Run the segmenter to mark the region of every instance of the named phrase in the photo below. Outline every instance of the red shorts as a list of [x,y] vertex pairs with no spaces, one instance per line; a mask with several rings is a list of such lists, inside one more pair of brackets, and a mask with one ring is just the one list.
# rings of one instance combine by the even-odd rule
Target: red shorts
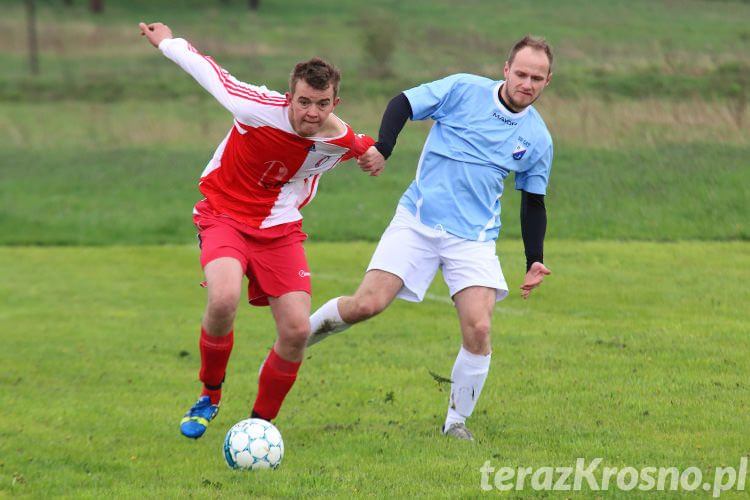
[[277,297],[293,291],[303,291],[311,295],[311,285],[310,274],[302,242],[306,239],[307,235],[301,230],[301,220],[264,229],[258,229],[236,221],[227,216],[216,213],[207,200],[203,200],[195,205],[193,220],[199,231],[198,235],[201,252],[200,261],[203,268],[209,262],[220,257],[230,257],[240,261],[248,279],[248,300],[252,305],[265,306],[269,304],[268,296]]

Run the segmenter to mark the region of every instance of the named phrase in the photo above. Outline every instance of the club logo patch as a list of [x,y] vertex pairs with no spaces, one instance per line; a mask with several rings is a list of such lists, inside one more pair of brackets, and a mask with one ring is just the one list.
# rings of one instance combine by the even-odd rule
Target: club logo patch
[[519,143],[516,146],[512,156],[514,160],[521,160],[527,150],[525,146],[523,144]]
[[531,146],[531,142],[527,140],[522,136],[518,136],[517,144],[512,155],[514,160],[521,160],[527,150]]

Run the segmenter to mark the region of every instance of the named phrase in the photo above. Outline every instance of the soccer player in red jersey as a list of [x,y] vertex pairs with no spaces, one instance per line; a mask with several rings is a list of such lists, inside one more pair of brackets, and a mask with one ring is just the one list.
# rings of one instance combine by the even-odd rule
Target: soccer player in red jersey
[[[370,137],[354,133],[350,127],[332,113],[338,103],[339,69],[319,58],[297,63],[291,75],[289,92],[284,94],[237,80],[211,58],[201,54],[184,39],[172,37],[170,28],[161,23],[139,24],[142,34],[167,57],[180,66],[232,113],[234,123],[203,172],[199,186],[204,199],[195,205],[192,218],[199,231],[201,262],[206,280],[208,295],[200,336],[201,367],[199,377],[204,385],[201,396],[180,422],[181,433],[187,437],[199,438],[218,411],[222,385],[233,344],[234,320],[241,294],[243,276],[248,276],[248,300],[252,305],[270,306],[277,330],[276,340],[262,367],[252,416],[269,420],[276,417],[283,401],[296,379],[310,332],[310,275],[302,244],[307,235],[302,231],[300,209],[314,197],[321,174],[345,160],[360,156],[375,143]],[[381,172],[368,170],[372,176]]]

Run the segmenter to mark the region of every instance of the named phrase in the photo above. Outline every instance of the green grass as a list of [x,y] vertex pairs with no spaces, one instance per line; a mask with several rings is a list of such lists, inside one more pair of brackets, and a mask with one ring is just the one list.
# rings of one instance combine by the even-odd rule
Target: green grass
[[[154,103],[118,102],[106,104],[65,101],[57,104],[0,103],[0,127],[8,132],[0,137],[0,204],[0,245],[83,244],[87,245],[185,243],[195,240],[189,213],[200,196],[196,185],[201,171],[230,125],[229,114],[208,98],[184,99]],[[585,112],[571,128],[565,126],[576,106],[544,96],[541,105],[557,140],[547,203],[551,238],[682,240],[747,240],[748,230],[745,214],[750,197],[745,180],[750,173],[747,138],[733,123],[716,120],[691,124],[692,112],[681,107],[663,109],[668,116],[653,123],[645,106],[603,106],[579,101]],[[430,123],[407,123],[385,173],[377,179],[363,175],[352,161],[323,176],[316,201],[304,209],[305,228],[314,240],[378,239],[393,212],[397,200],[414,177],[415,166]],[[357,102],[344,97],[339,113],[357,130],[376,135],[383,102]],[[503,237],[519,237],[518,197],[510,177],[503,197]],[[698,125],[702,132],[691,136]]]
[[[481,494],[479,469],[488,459],[496,467],[568,466],[579,457],[604,459],[602,467],[697,466],[706,476],[721,465],[738,467],[740,457],[748,455],[746,436],[750,395],[747,379],[750,355],[746,310],[750,264],[748,243],[627,243],[551,240],[546,247],[551,274],[526,302],[516,293],[522,279],[521,242],[507,238],[498,249],[513,293],[495,309],[492,371],[470,425],[480,438],[474,445],[449,441],[438,435],[447,403],[447,387],[436,383],[429,371],[448,377],[459,343],[458,324],[441,279],[436,280],[423,305],[398,301],[382,315],[309,349],[298,380],[277,421],[288,447],[282,468],[272,473],[237,473],[225,467],[220,452],[224,431],[247,415],[255,396],[257,369],[274,338],[269,310],[241,305],[221,413],[204,438],[194,442],[180,437],[176,424],[197,393],[198,327],[204,299],[196,249],[187,246],[2,248],[0,258],[8,264],[0,290],[0,320],[5,326],[0,382],[4,424],[0,429],[0,495],[67,498],[288,497],[475,497]],[[308,243],[315,307],[332,295],[353,292],[373,248],[373,243]],[[627,496],[613,488],[606,498]],[[739,498],[737,491],[721,498]]]
[[[212,149],[133,148],[100,149],[83,154],[65,147],[54,153],[13,148],[4,157],[11,168],[0,171],[0,199],[6,208],[0,215],[0,244],[84,244],[88,245],[182,243],[194,241],[195,230],[191,222],[191,208],[200,198],[196,182]],[[745,240],[749,238],[746,211],[750,198],[747,182],[747,147],[699,144],[636,148],[616,151],[558,148],[547,199],[549,237],[585,239],[643,239],[665,241],[685,239],[718,240]],[[417,126],[405,133],[400,149],[389,162],[386,173],[378,178],[363,175],[354,162],[345,163],[323,177],[316,200],[303,210],[305,229],[314,241],[358,239],[376,241],[391,218],[399,197],[412,180],[423,136]],[[519,196],[509,177],[503,197],[503,237],[520,237]]]
[[[284,90],[289,66],[310,51],[335,58],[344,71],[343,99],[338,112],[356,129],[376,136],[381,112],[389,97],[405,87],[454,71],[473,71],[499,77],[508,40],[495,34],[505,26],[547,34],[556,48],[558,64],[552,83],[538,104],[555,139],[556,151],[548,197],[550,237],[583,239],[700,240],[748,240],[745,210],[750,198],[745,180],[749,174],[746,96],[750,34],[740,21],[749,12],[747,2],[683,2],[678,9],[668,2],[574,2],[564,8],[550,2],[516,8],[497,18],[491,5],[478,2],[450,17],[451,2],[386,2],[373,12],[370,22],[397,24],[392,78],[368,78],[360,37],[373,26],[364,22],[364,3],[341,8],[337,2],[277,4],[268,1],[257,15],[248,12],[237,2],[199,7],[197,2],[185,2],[183,10],[168,9],[152,2],[109,2],[104,16],[92,16],[82,4],[69,8],[52,1],[38,2],[43,74],[32,79],[26,73],[21,4],[5,5],[0,38],[8,47],[0,56],[5,71],[0,82],[0,244],[31,245],[185,244],[194,240],[189,211],[198,198],[197,178],[230,124],[230,117],[197,84],[140,38],[135,27],[138,19],[164,19],[241,78]],[[397,199],[411,181],[429,123],[407,124],[385,174],[379,179],[365,178],[351,161],[324,177],[316,201],[305,209],[305,227],[314,241],[376,240],[392,214]],[[509,178],[503,202],[503,237],[519,237],[518,197]],[[308,40],[311,18],[321,36]]]

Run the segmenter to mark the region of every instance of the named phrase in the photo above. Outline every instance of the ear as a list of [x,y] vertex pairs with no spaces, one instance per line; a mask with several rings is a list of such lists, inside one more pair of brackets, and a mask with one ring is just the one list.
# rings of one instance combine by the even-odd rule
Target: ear
[[545,82],[544,87],[548,86],[552,75],[552,73],[549,73]]
[[505,62],[504,71],[504,79],[506,80],[508,79],[509,69],[509,65],[507,61]]
[[285,92],[286,105],[290,105],[292,101],[292,96],[288,91],[286,94]]
[[340,101],[340,97],[335,97],[333,101],[333,105],[332,108],[335,108],[338,104]]

